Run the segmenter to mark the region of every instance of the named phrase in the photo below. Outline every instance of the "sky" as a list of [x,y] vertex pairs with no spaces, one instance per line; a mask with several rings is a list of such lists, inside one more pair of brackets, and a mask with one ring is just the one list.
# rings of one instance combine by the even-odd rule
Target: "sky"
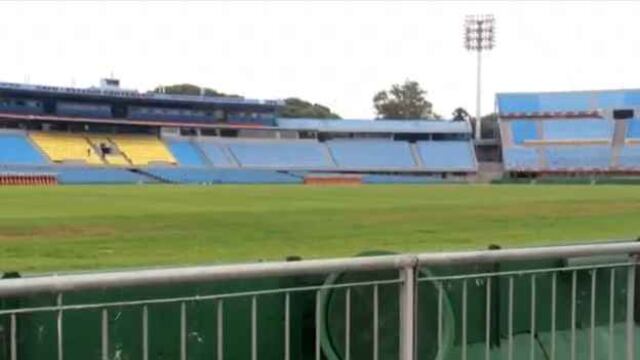
[[640,88],[640,32],[637,24],[640,17],[640,2],[564,2],[398,1],[210,2],[0,2],[0,8],[0,81],[83,87],[97,85],[100,78],[112,75],[121,79],[123,87],[146,91],[160,84],[191,83],[251,98],[277,99],[295,96],[328,106],[344,118],[373,118],[372,98],[376,92],[409,79],[418,81],[427,92],[436,112],[447,118],[460,105],[475,114],[476,74],[476,56],[463,48],[463,21],[466,14],[494,14],[496,21],[496,48],[483,55],[482,113],[493,111],[495,93],[504,92]]

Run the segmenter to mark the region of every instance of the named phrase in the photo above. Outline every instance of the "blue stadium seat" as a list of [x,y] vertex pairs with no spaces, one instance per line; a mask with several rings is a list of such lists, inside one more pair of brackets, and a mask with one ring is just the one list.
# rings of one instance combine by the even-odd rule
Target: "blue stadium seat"
[[535,170],[539,169],[539,158],[537,150],[533,148],[521,147],[513,147],[509,148],[504,148],[503,154],[504,160],[504,169],[518,171],[529,170]]
[[70,166],[48,165],[6,165],[0,164],[0,172],[29,173],[52,174],[56,176],[59,183],[64,184],[127,184],[150,183],[156,183],[159,182],[151,177],[121,168],[100,167],[90,166]]
[[151,178],[125,169],[114,168],[86,167],[69,167],[59,166],[51,168],[57,175],[59,183],[64,184],[124,184],[151,183],[158,182]]
[[0,134],[0,164],[23,164],[25,165],[30,164],[35,165],[48,163],[44,157],[31,143],[27,138],[26,135],[20,134],[12,134],[9,133],[5,134]]
[[602,139],[611,139],[613,135],[614,125],[613,121],[601,119],[585,119],[575,120],[543,120],[542,122],[544,137],[545,140],[579,140]]
[[535,140],[539,138],[537,132],[536,126],[536,122],[532,120],[515,120],[511,122],[511,129],[513,141],[514,144],[521,144],[529,140]]
[[334,140],[326,142],[337,165],[342,168],[365,169],[410,169],[416,167],[408,142],[385,140]]
[[233,167],[237,166],[232,159],[227,156],[222,147],[225,145],[212,142],[201,141],[196,144],[202,149],[202,150],[210,162],[216,167]]
[[627,132],[626,136],[627,138],[640,139],[640,119],[633,119],[628,122]]
[[598,107],[595,101],[594,93],[586,92],[567,92],[565,93],[544,93],[539,95],[539,111],[560,112],[569,112],[594,110]]
[[301,183],[303,178],[272,170],[244,169],[218,169],[196,168],[187,169],[183,168],[174,168],[152,167],[144,170],[153,175],[174,183],[195,184],[270,184],[284,184]]
[[313,141],[241,141],[228,144],[228,147],[233,153],[243,167],[267,167],[290,168],[296,167],[305,168],[319,168],[334,167],[326,151],[320,143]]
[[426,169],[434,171],[476,171],[475,153],[471,142],[465,141],[421,141],[417,143],[418,150]]
[[618,163],[619,167],[626,169],[640,170],[640,146],[635,145],[633,146],[626,146],[622,148],[619,154]]
[[172,139],[168,139],[166,142],[171,152],[180,165],[185,166],[205,166],[207,165],[200,152],[192,142],[184,140]]
[[530,112],[535,112],[539,111],[539,98],[537,94],[498,94],[497,99],[500,113]]
[[548,168],[554,170],[567,170],[578,169],[601,170],[606,170],[611,166],[612,151],[610,146],[562,146],[545,148],[545,154]]

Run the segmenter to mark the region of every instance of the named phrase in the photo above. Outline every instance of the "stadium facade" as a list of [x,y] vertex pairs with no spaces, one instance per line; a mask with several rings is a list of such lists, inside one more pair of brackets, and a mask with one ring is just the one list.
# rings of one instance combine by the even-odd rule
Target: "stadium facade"
[[339,178],[347,176],[360,182],[426,182],[468,178],[476,173],[477,165],[470,127],[466,122],[430,121],[281,119],[277,117],[279,107],[284,104],[278,100],[255,100],[238,97],[222,97],[179,95],[121,89],[117,80],[107,79],[98,87],[84,89],[23,84],[0,83],[0,182],[37,183],[45,176],[44,183],[299,183],[312,178]]

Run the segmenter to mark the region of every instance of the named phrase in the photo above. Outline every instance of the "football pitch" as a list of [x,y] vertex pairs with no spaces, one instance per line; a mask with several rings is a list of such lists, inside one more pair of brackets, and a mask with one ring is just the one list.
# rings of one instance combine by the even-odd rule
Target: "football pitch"
[[0,187],[0,271],[43,272],[63,270],[77,270],[278,260],[290,255],[312,258],[350,256],[366,250],[385,250],[397,252],[481,249],[490,244],[512,247],[531,245],[570,243],[609,239],[636,239],[640,234],[640,186],[460,185],[388,185],[345,187],[315,187],[296,185],[232,186],[158,186],[65,186],[46,188]]

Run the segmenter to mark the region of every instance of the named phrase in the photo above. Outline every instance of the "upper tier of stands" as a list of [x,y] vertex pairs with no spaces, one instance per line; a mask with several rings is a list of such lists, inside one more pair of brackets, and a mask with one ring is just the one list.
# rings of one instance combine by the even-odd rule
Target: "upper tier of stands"
[[574,142],[599,140],[610,141],[612,138],[614,130],[614,121],[606,119],[553,119],[535,120],[531,119],[527,120],[521,119],[510,121],[511,127],[511,134],[514,144],[519,145],[534,141],[539,142],[576,141]]
[[578,120],[555,119],[542,121],[543,137],[547,140],[589,140],[602,139],[609,140],[613,137],[614,124],[612,120],[604,119],[580,119]]

